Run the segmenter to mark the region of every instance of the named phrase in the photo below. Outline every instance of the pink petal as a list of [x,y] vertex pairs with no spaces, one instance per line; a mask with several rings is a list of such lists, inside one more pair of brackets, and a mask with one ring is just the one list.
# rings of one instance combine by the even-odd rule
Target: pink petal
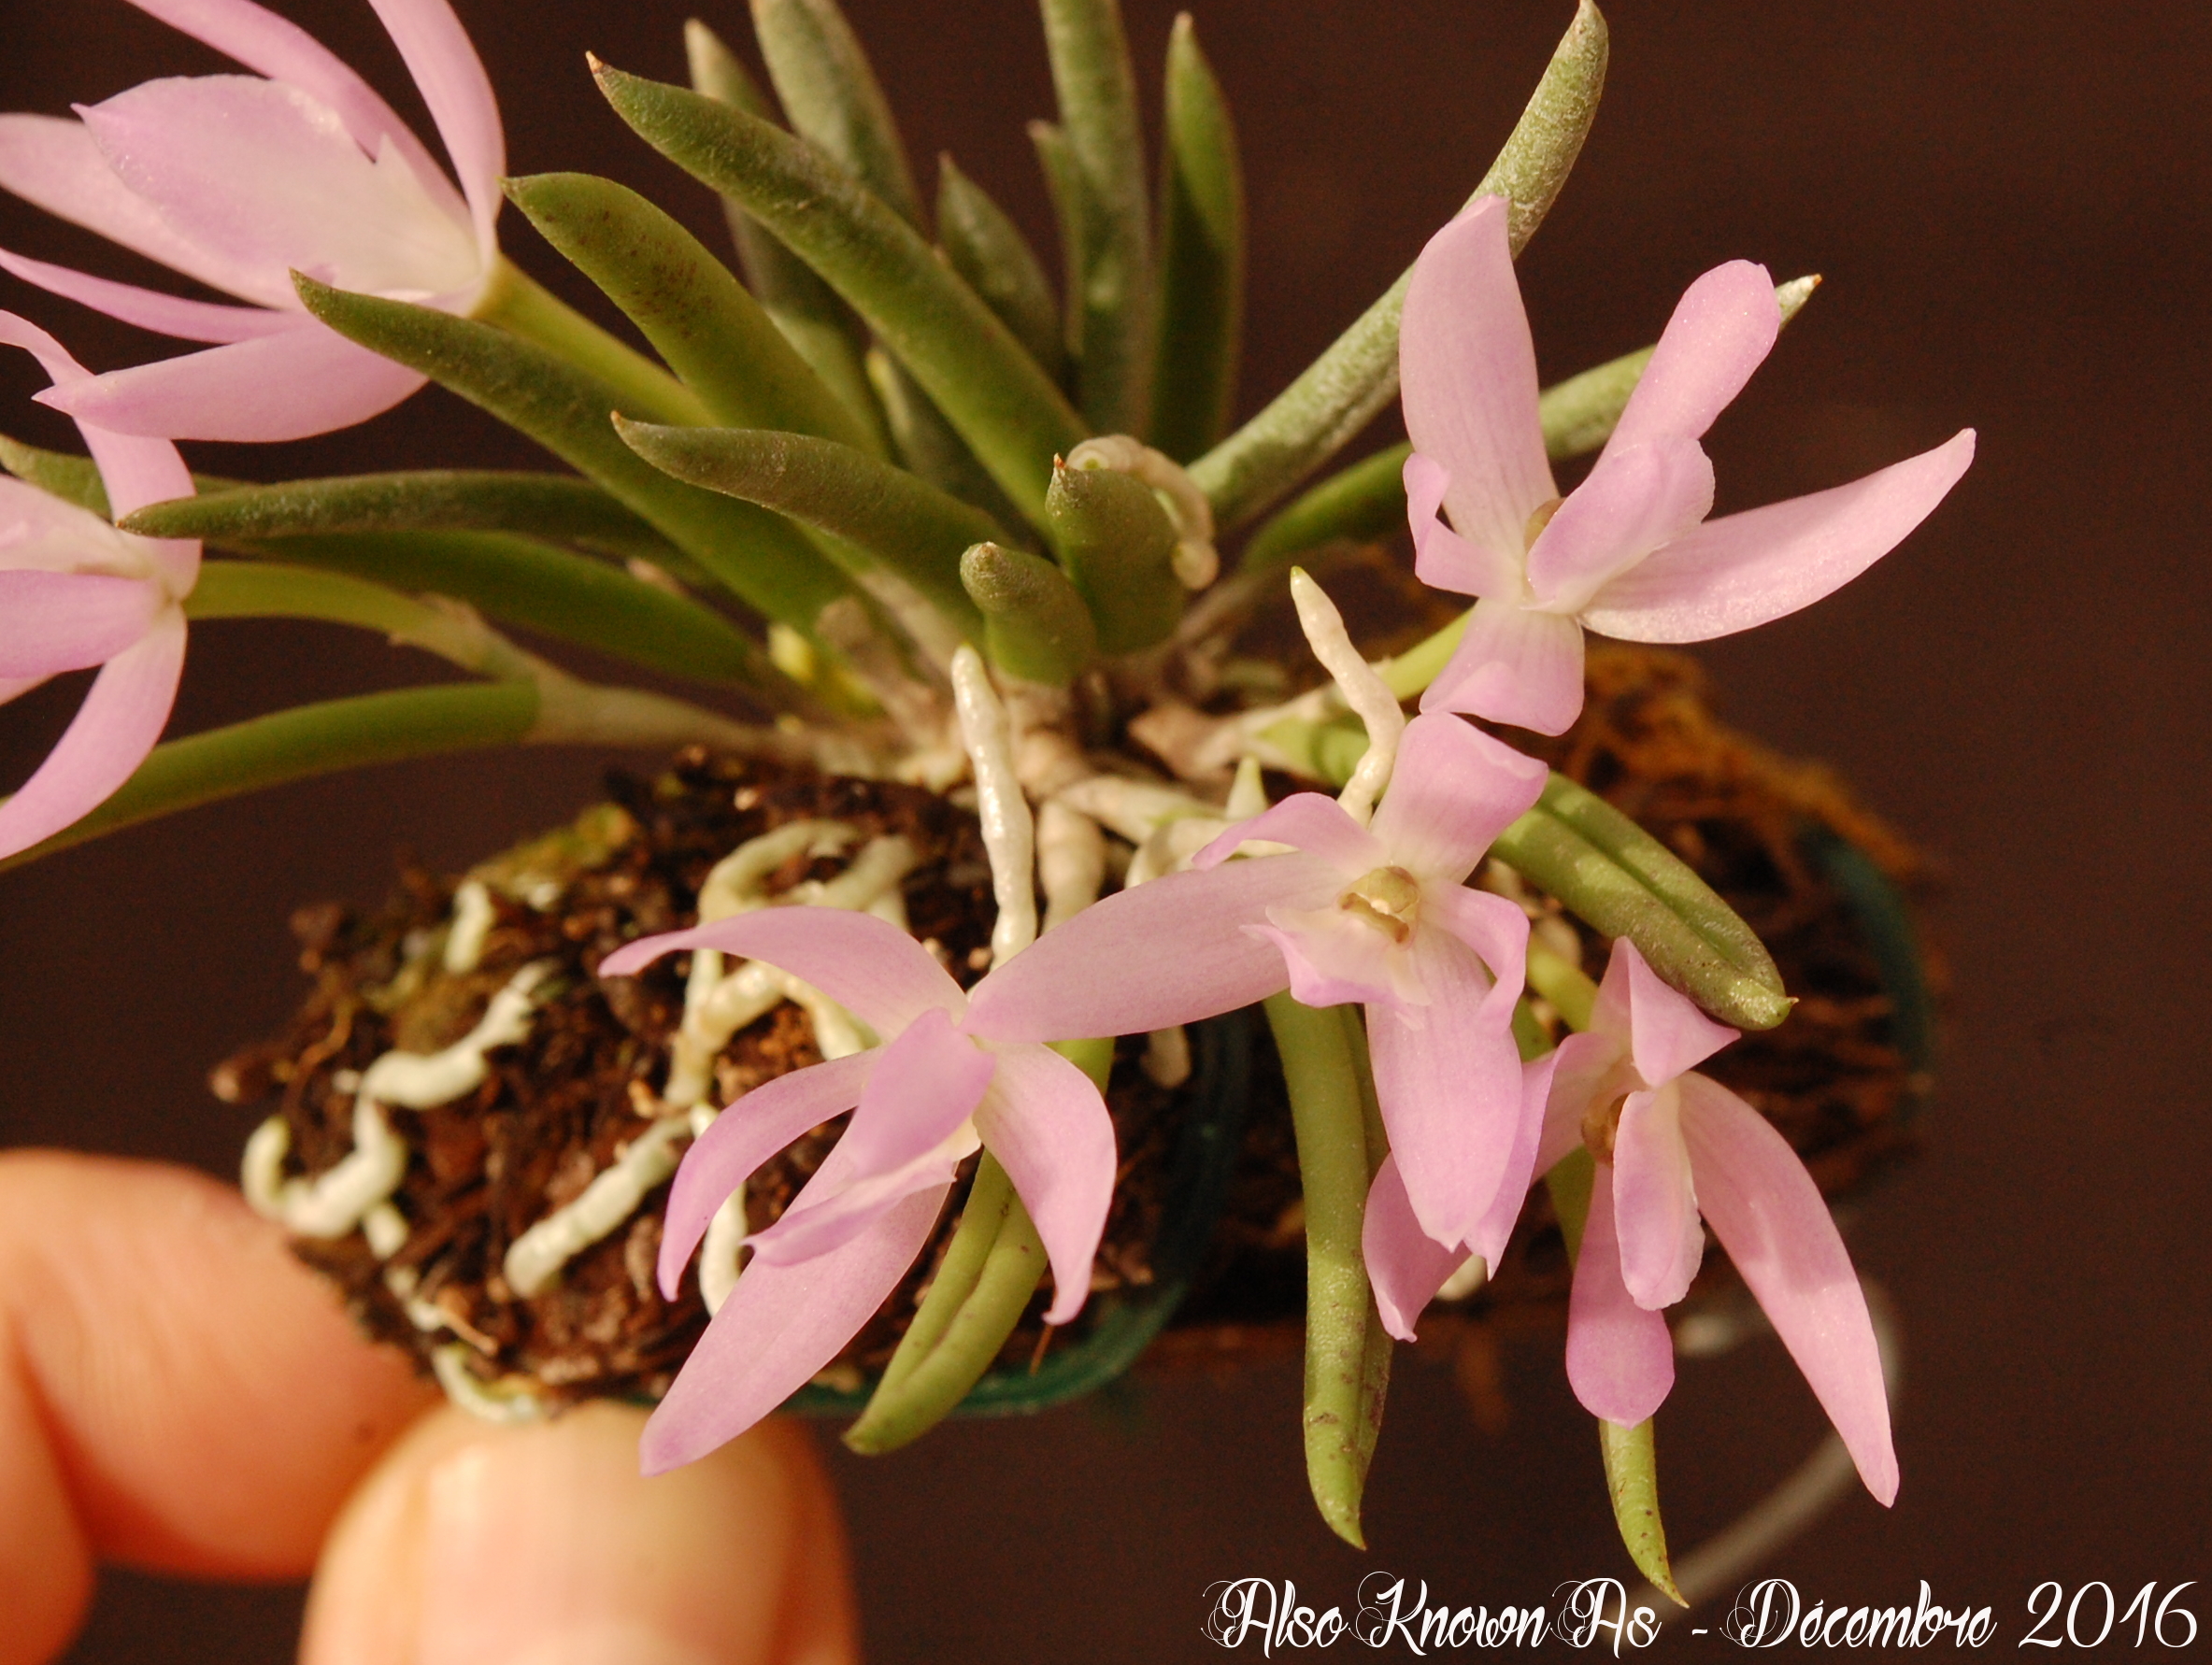
[[1527,609],[1502,601],[1481,600],[1475,605],[1466,631],[1447,667],[1421,697],[1421,713],[1460,712],[1548,734],[1563,733],[1579,713],[1584,696],[1582,627],[1572,618]]
[[1413,448],[1449,472],[1446,504],[1459,531],[1476,546],[1511,556],[1526,547],[1526,524],[1534,511],[1556,496],[1541,434],[1534,353],[1506,241],[1507,206],[1503,198],[1486,196],[1434,235],[1417,261],[1405,302],[1400,336],[1401,398]]
[[1549,1057],[1555,1061],[1534,1171],[1536,1174],[1548,1174],[1556,1163],[1584,1143],[1583,1122],[1593,1103],[1609,1104],[1613,1098],[1637,1087],[1624,1048],[1614,1037],[1594,1031],[1568,1036]]
[[430,110],[471,209],[480,249],[487,257],[494,248],[492,230],[502,198],[497,182],[507,170],[503,128],[492,90],[477,51],[447,0],[371,0]]
[[388,141],[404,155],[434,193],[441,191],[455,210],[463,207],[442,172],[416,136],[358,74],[297,25],[248,0],[131,0],[138,8],[266,77],[303,89],[335,112],[361,149],[374,156]]
[[1116,1138],[1111,1117],[1095,1086],[1082,1070],[1042,1046],[1017,1045],[997,1054],[998,1070],[974,1117],[984,1144],[1006,1168],[1047,1249],[1056,1290],[1045,1322],[1063,1324],[1078,1313],[1089,1292],[1092,1264],[1109,1208],[1118,1167]]
[[0,187],[57,216],[217,289],[297,309],[296,296],[275,297],[264,274],[247,269],[180,235],[152,204],[134,193],[116,175],[84,126],[78,121],[23,114],[0,114]]
[[1548,777],[1547,767],[1449,714],[1418,716],[1405,730],[1390,787],[1372,821],[1370,831],[1390,854],[1384,859],[1406,867],[1427,884],[1460,885],[1500,832],[1534,804]]
[[38,395],[40,402],[114,433],[165,438],[266,442],[306,437],[355,424],[395,406],[424,384],[426,377],[347,340],[303,315],[297,329],[117,371]]
[[1520,1061],[1510,1031],[1511,1000],[1494,1001],[1492,981],[1472,951],[1446,933],[1422,930],[1414,937],[1416,964],[1432,999],[1417,1030],[1389,1011],[1368,1008],[1367,1030],[1380,1112],[1413,1209],[1424,1231],[1438,1243],[1466,1242],[1494,1201],[1515,1151],[1522,1103]]
[[32,689],[41,685],[48,678],[40,677],[0,677],[0,704],[5,704]]
[[1796,611],[1841,587],[1895,547],[1931,512],[1965,471],[1975,452],[1975,432],[1966,429],[1944,445],[1841,487],[1705,522],[1606,584],[1581,615],[1588,627],[1620,639],[1658,643],[1696,642],[1745,630]]
[[1464,1250],[1439,1245],[1423,1231],[1411,1208],[1394,1156],[1386,1156],[1373,1181],[1366,1200],[1363,1229],[1363,1258],[1385,1331],[1399,1341],[1413,1342],[1418,1317],[1464,1258]]
[[1269,923],[1244,928],[1279,949],[1294,1000],[1316,1008],[1350,1003],[1379,1003],[1395,1011],[1427,1004],[1429,997],[1411,962],[1411,954],[1382,933],[1335,906],[1306,910],[1270,908]]
[[1710,462],[1694,440],[1662,438],[1634,447],[1609,446],[1583,484],[1566,499],[1530,549],[1527,564],[1531,591],[1545,608],[1577,614],[1607,581],[1699,524],[1712,508],[1715,478]]
[[1627,1096],[1618,1127],[1612,1172],[1621,1275],[1633,1300],[1642,1306],[1656,1311],[1682,1299],[1701,1266],[1705,1244],[1690,1160],[1681,1128],[1679,1093],[1669,1086]]
[[100,575],[17,570],[0,572],[0,676],[42,677],[104,663],[141,638],[167,600],[157,586],[142,579]]
[[1663,438],[1697,440],[1738,393],[1772,349],[1780,328],[1779,306],[1765,267],[1737,260],[1709,270],[1693,282],[1679,300],[1609,442],[1608,451]]
[[242,75],[150,81],[78,112],[100,152],[127,188],[154,206],[182,235],[231,263],[240,276],[235,292],[278,309],[292,302],[290,269],[302,270],[340,288],[425,301],[472,289],[483,277],[483,253],[468,227],[437,204],[403,159],[365,156],[330,107],[292,85]]
[[0,570],[34,570],[59,573],[88,571],[128,571],[135,545],[97,515],[8,476],[0,475]]
[[1522,562],[1518,539],[1510,552],[1478,546],[1463,537],[1441,519],[1439,513],[1449,489],[1449,474],[1439,462],[1417,451],[1408,455],[1402,473],[1408,498],[1408,519],[1416,552],[1416,575],[1423,584],[1450,592],[1509,601],[1519,600],[1522,591]]
[[1063,923],[991,974],[970,992],[966,1032],[991,1039],[1040,1041],[1148,1032],[1249,1005],[1289,984],[1281,953],[1243,928],[1263,922],[1268,906],[1315,907],[1334,900],[1343,880],[1335,865],[1319,857],[1292,853],[1228,862],[1209,872],[1171,874],[1107,898]]
[[1700,1074],[1681,1078],[1682,1123],[1703,1213],[1827,1413],[1871,1493],[1886,1506],[1894,1501],[1899,1477],[1879,1357],[1863,1293],[1827,1207],[1803,1164],[1778,1131],[1726,1089]]
[[880,1214],[865,1231],[833,1252],[792,1266],[754,1262],[746,1269],[648,1424],[640,1444],[643,1472],[656,1474],[695,1459],[749,1430],[821,1370],[888,1299],[928,1240],[949,1188],[939,1187],[906,1197]]
[[1513,1149],[1494,1200],[1467,1239],[1466,1246],[1484,1260],[1486,1268],[1493,1271],[1499,1264],[1536,1173],[1536,1161],[1545,1122],[1549,1089],[1560,1056],[1556,1051],[1521,1065],[1521,1106]]
[[158,619],[139,641],[106,663],[64,735],[26,784],[0,805],[0,860],[30,847],[78,820],[111,795],[138,767],[158,738],[173,704],[182,665],[186,631],[181,612],[172,610]]
[[1427,920],[1476,951],[1496,982],[1488,1000],[1509,1010],[1524,987],[1530,920],[1519,905],[1503,897],[1461,887],[1438,887],[1425,891],[1422,904]]
[[640,938],[607,957],[597,969],[600,976],[632,975],[667,953],[704,947],[765,961],[805,979],[884,1037],[897,1034],[933,1009],[957,1018],[963,1007],[961,990],[931,953],[906,932],[881,919],[845,908],[770,907],[717,920],[693,929]]
[[1613,962],[1623,966],[1632,1055],[1645,1084],[1655,1087],[1679,1076],[1739,1037],[1739,1032],[1712,1020],[1690,999],[1664,982],[1649,966],[1631,939],[1616,939],[1607,971],[1610,982]]
[[[118,519],[147,504],[194,494],[191,474],[174,447],[164,439],[136,436],[79,421],[80,430],[104,480],[112,514]],[[0,342],[20,347],[37,358],[57,390],[81,390],[95,380],[50,334],[12,313],[0,312]],[[196,576],[200,548],[196,541],[136,539],[133,546],[143,550],[161,570],[175,596],[188,592]]]
[[1311,791],[1293,794],[1257,816],[1234,825],[1192,856],[1190,867],[1202,873],[1220,866],[1248,842],[1263,841],[1286,844],[1334,863],[1349,879],[1389,861],[1382,846],[1330,796]]
[[0,268],[32,284],[142,329],[193,341],[225,344],[297,327],[297,318],[261,307],[244,307],[190,300],[78,272],[0,250]]
[[735,1101],[692,1144],[677,1172],[665,1213],[658,1269],[661,1289],[673,1302],[683,1272],[721,1204],[766,1160],[808,1131],[854,1107],[878,1055],[871,1050],[795,1071],[764,1083]]
[[1634,1303],[1622,1281],[1619,1245],[1615,1234],[1612,1174],[1602,1162],[1597,1170],[1571,1290],[1565,1358],[1567,1376],[1577,1400],[1591,1415],[1629,1427],[1649,1418],[1670,1392],[1676,1375],[1672,1342],[1663,1317]]
[[781,1263],[813,1258],[848,1240],[897,1198],[950,1179],[954,1165],[976,1147],[975,1132],[967,1125],[994,1073],[997,1059],[954,1030],[948,1013],[934,1007],[926,1010],[878,1051],[854,1114],[832,1156],[775,1224],[751,1239],[758,1257]]

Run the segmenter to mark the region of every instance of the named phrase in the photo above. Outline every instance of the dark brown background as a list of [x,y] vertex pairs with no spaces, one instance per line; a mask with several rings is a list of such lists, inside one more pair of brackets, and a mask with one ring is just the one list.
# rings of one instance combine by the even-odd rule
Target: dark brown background
[[[1905,1487],[1891,1515],[1855,1494],[1775,1567],[1830,1603],[1907,1600],[1924,1578],[1941,1601],[1994,1605],[2009,1647],[2039,1580],[2138,1586],[2205,1576],[2211,1477],[2205,991],[2205,377],[2206,21],[2193,5],[1618,3],[1609,100],[1574,184],[1521,265],[1548,377],[1649,340],[1685,281],[1728,256],[1830,282],[1713,437],[1725,509],[1832,483],[1977,424],[1980,460],[1930,525],[1867,577],[1811,613],[1704,650],[1734,717],[1781,747],[1831,759],[1949,864],[1939,930],[1958,969],[1942,1095],[1927,1159],[1860,1211],[1852,1242],[1905,1315],[1911,1371],[1898,1432]],[[1370,1492],[1371,1556],[1330,1540],[1303,1496],[1292,1366],[1011,1424],[951,1427],[893,1459],[834,1462],[849,1508],[872,1657],[888,1659],[1198,1658],[1205,1585],[1261,1573],[1344,1603],[1370,1567],[1405,1572],[1456,1603],[1540,1602],[1562,1579],[1620,1570],[1589,1435],[1548,1344],[1510,1355],[1511,1433],[1477,1434],[1440,1371],[1403,1363]],[[229,1173],[246,1123],[200,1089],[213,1058],[276,1021],[297,993],[282,919],[299,899],[378,894],[401,845],[455,865],[564,815],[591,787],[600,760],[564,754],[426,762],[216,807],[0,878],[0,1138],[164,1157]],[[1249,407],[1297,368],[1400,269],[1480,173],[1570,14],[1566,4],[1205,0],[1199,26],[1241,116],[1254,210]],[[711,232],[704,193],[632,143],[590,90],[580,52],[675,79],[682,67],[675,0],[554,9],[524,0],[460,0],[505,102],[516,170],[590,167],[629,179]],[[1041,235],[1045,214],[1020,123],[1050,108],[1034,14],[1019,0],[854,3],[919,161],[948,146]],[[1685,1371],[1661,1431],[1677,1546],[1730,1519],[1816,1437],[1818,1412],[1772,1344]],[[216,64],[114,0],[15,11],[0,107],[57,111],[151,76]],[[198,633],[177,729],[419,674],[376,644],[311,630],[229,624]],[[206,1590],[114,1576],[73,1660],[285,1658],[296,1594]],[[268,477],[408,460],[531,464],[522,444],[435,392],[364,429],[272,456],[200,448],[196,461]],[[168,349],[15,285],[1,298],[53,326],[100,368]],[[356,0],[287,7],[395,92],[405,78]],[[0,779],[17,780],[66,718],[70,690],[46,690],[7,714]],[[93,242],[6,203],[0,241],[120,271]],[[64,427],[20,402],[37,378],[15,357],[0,363],[7,431],[62,444]],[[1152,85],[1170,7],[1131,0],[1130,31]],[[509,249],[543,276],[554,263],[511,214]]]

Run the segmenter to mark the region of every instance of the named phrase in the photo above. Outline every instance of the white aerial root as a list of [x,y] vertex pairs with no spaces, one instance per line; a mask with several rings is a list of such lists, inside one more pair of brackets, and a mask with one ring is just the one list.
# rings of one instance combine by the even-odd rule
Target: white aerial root
[[[870,841],[843,873],[827,881],[807,880],[772,900],[760,889],[764,880],[795,855],[835,856],[850,846],[861,831],[848,823],[810,819],[792,822],[742,845],[711,870],[700,892],[699,918],[701,924],[770,905],[771,902],[868,911],[904,928],[905,918],[900,882],[919,862],[919,853],[908,839],[894,835]],[[850,1017],[804,981],[761,961],[749,961],[725,975],[723,956],[714,949],[695,949],[687,984],[684,1015],[672,1046],[668,1080],[660,1097],[668,1112],[687,1110],[703,1103],[712,1087],[714,1061],[738,1031],[791,998],[807,1012],[825,1060],[849,1056],[870,1044]]]
[[1049,799],[1037,810],[1035,824],[1037,871],[1047,904],[1042,929],[1048,932],[1096,902],[1105,876],[1106,857],[1105,838],[1098,822],[1060,799]]
[[1350,641],[1338,610],[1322,591],[1302,569],[1293,568],[1289,581],[1301,625],[1311,649],[1334,680],[1345,702],[1365,725],[1369,744],[1337,801],[1363,826],[1370,818],[1376,801],[1388,784],[1406,719],[1398,700]]
[[1040,802],[1065,787],[1094,773],[1093,766],[1077,745],[1069,729],[1073,703],[1069,690],[1007,677],[1002,686],[1003,700],[1013,733],[1013,753],[1017,776],[1027,794]]
[[994,963],[1003,963],[1034,941],[1036,934],[1034,822],[1013,761],[1010,725],[979,653],[964,643],[952,661],[951,673],[960,728],[975,779],[981,832],[990,862],[997,911],[990,941]]
[[[281,1117],[270,1117],[250,1138],[242,1163],[241,1187],[250,1205],[299,1235],[327,1239],[347,1235],[396,1189],[407,1167],[407,1148],[384,1117],[383,1104],[426,1110],[450,1102],[478,1088],[488,1075],[487,1051],[526,1039],[534,1018],[533,989],[553,970],[551,961],[535,961],[521,969],[491,1001],[483,1017],[468,1034],[439,1052],[426,1055],[387,1051],[358,1078],[352,1121],[354,1150],[313,1181],[282,1176],[291,1134]],[[396,1252],[406,1234],[392,1242],[390,1221],[379,1221],[378,1232]]]
[[895,775],[939,790],[958,778],[963,760],[949,737],[946,707],[938,689],[914,676],[896,646],[884,636],[858,598],[847,596],[826,605],[818,617],[817,629],[821,639],[842,656],[846,669],[876,698],[907,743],[906,753],[894,768]]
[[521,1424],[541,1420],[548,1413],[548,1403],[530,1377],[509,1374],[491,1383],[481,1380],[468,1366],[472,1349],[462,1342],[438,1345],[430,1356],[434,1373],[451,1403],[486,1421],[504,1424]]
[[1127,435],[1115,434],[1085,439],[1069,451],[1064,462],[1071,467],[1105,467],[1134,477],[1154,491],[1177,530],[1177,542],[1173,560],[1176,576],[1187,590],[1198,591],[1213,584],[1220,568],[1215,544],[1215,524],[1210,502],[1185,469],[1164,454]]
[[528,1299],[549,1288],[565,1262],[615,1230],[635,1213],[648,1192],[674,1174],[679,1159],[671,1147],[676,1139],[691,1135],[689,1119],[672,1117],[657,1121],[620,1151],[615,1161],[598,1174],[577,1198],[527,1229],[510,1244],[501,1264],[504,1278],[518,1297]]
[[1182,1026],[1176,1026],[1149,1032],[1146,1051],[1141,1060],[1141,1069],[1159,1087],[1169,1089],[1180,1087],[1192,1074],[1192,1062],[1187,1032]]
[[712,1217],[700,1251],[698,1279],[702,1300],[710,1316],[717,1315],[735,1286],[739,1275],[738,1254],[749,1235],[745,1206],[746,1186],[741,1182]]
[[470,878],[457,886],[453,898],[453,916],[442,957],[442,968],[450,975],[463,975],[477,971],[490,931],[497,917],[488,888],[479,879]]

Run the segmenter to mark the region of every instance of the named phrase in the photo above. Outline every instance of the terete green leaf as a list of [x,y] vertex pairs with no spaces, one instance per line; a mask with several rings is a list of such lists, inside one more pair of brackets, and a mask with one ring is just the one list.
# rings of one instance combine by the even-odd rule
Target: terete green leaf
[[645,462],[619,440],[611,425],[614,399],[607,387],[545,350],[491,327],[411,304],[339,291],[295,274],[294,281],[309,312],[349,338],[422,372],[534,438],[607,490],[763,614],[804,631],[811,630],[823,606],[849,591],[840,575],[789,524],[763,510],[677,481]]
[[1188,13],[1178,16],[1171,33],[1165,77],[1164,138],[1160,190],[1160,320],[1151,443],[1177,462],[1189,462],[1218,441],[1226,429],[1234,402],[1242,335],[1246,253],[1245,189],[1235,133],[1222,92],[1200,49]]
[[[1359,432],[1396,393],[1399,323],[1411,268],[1263,411],[1190,466],[1192,475],[1211,500],[1219,524],[1226,531],[1265,508]],[[1607,62],[1607,28],[1591,0],[1584,0],[1507,142],[1468,200],[1497,194],[1510,199],[1509,240],[1516,254],[1524,247],[1562,189],[1596,112]]]
[[620,115],[663,154],[716,190],[738,199],[855,307],[915,378],[1022,513],[1040,524],[1051,461],[1083,438],[1082,423],[1051,381],[991,310],[896,213],[819,151],[767,123],[687,91],[599,65],[599,84]]

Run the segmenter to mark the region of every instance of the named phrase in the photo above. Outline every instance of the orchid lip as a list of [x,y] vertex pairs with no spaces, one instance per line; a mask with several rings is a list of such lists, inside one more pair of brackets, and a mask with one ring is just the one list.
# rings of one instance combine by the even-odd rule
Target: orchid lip
[[1382,932],[1401,946],[1409,941],[1419,918],[1420,891],[1419,880],[1403,867],[1390,865],[1375,868],[1352,882],[1338,898],[1336,906],[1355,919]]
[[1583,1118],[1581,1131],[1584,1145],[1597,1162],[1612,1164],[1620,1119],[1631,1091],[1625,1090],[1608,1099],[1593,1099]]

